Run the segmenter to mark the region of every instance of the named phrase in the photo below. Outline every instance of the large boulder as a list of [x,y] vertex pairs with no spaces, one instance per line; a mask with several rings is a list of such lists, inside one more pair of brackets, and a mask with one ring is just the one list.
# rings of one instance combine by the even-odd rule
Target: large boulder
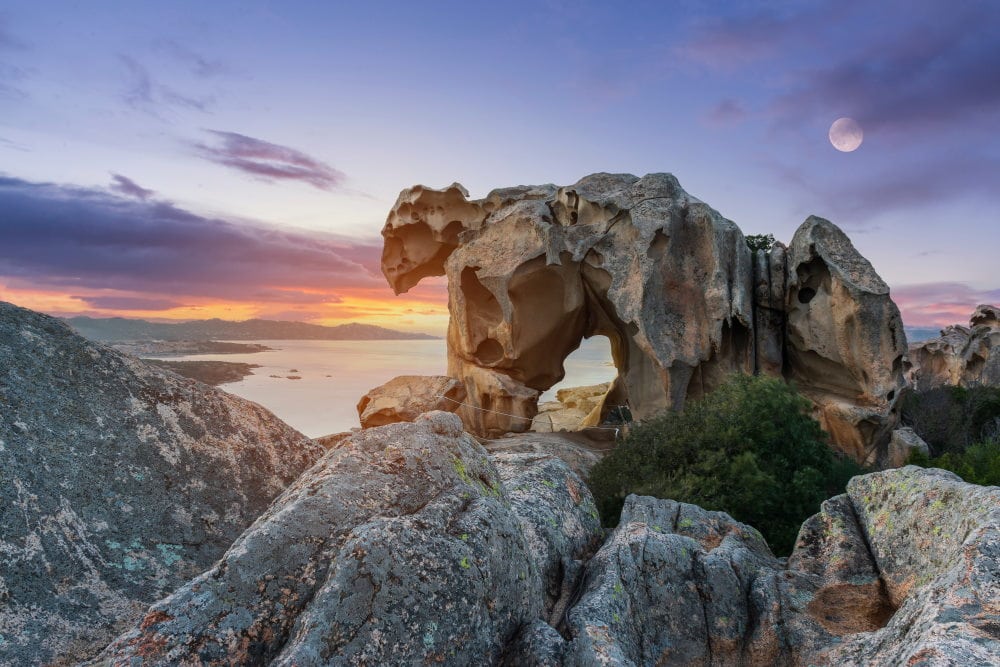
[[634,496],[627,497],[619,525],[585,568],[578,601],[567,610],[561,632],[538,623],[525,626],[510,648],[511,664],[582,665],[983,665],[1000,663],[1000,488],[966,484],[949,472],[909,467],[855,478],[845,494],[828,500],[802,527],[793,553],[785,562],[774,557],[758,533],[724,514],[673,501]]
[[[468,405],[458,411],[468,429],[482,437],[528,430],[536,414],[538,395],[564,378],[563,362],[585,336],[608,336],[618,375],[598,414],[585,413],[584,423],[599,422],[614,405],[627,405],[638,420],[668,408],[678,409],[719,385],[730,373],[758,371],[793,378],[806,388],[837,447],[862,460],[879,457],[896,422],[895,401],[901,388],[905,342],[897,311],[884,284],[837,227],[819,218],[807,219],[787,252],[780,245],[753,258],[738,226],[684,191],[671,174],[630,175],[593,174],[570,186],[525,186],[495,190],[482,199],[470,201],[457,183],[439,192],[419,185],[403,191],[386,220],[382,268],[395,292],[404,292],[426,276],[447,275],[449,293],[448,374],[465,384]],[[536,428],[556,428],[552,416],[537,423]],[[809,290],[821,296],[811,307],[804,298]],[[820,312],[821,303],[835,309],[831,315]]]
[[946,385],[967,387],[976,386],[989,386],[1000,387],[1000,307],[988,305],[979,305],[970,319],[970,326],[953,325],[942,330],[940,336],[911,346],[909,352],[912,368],[909,373],[910,380],[917,390],[923,391]]
[[151,607],[142,620],[90,664],[203,665],[447,664],[584,666],[609,665],[799,665],[996,664],[1000,658],[1000,489],[967,485],[949,472],[910,467],[856,478],[803,525],[791,557],[776,559],[759,533],[724,514],[673,501],[635,496],[626,497],[620,523],[604,542],[592,496],[578,476],[555,456],[510,450],[489,456],[452,413],[432,412],[411,423],[398,423],[356,432],[295,482],[211,569]]
[[211,565],[282,490],[319,457],[324,450],[256,404],[147,365],[137,359],[83,339],[59,320],[0,302],[0,665],[71,664],[99,652],[113,637],[140,618],[147,606]]
[[491,461],[476,440],[462,432],[461,421],[453,414],[432,411],[415,421],[362,430],[341,443],[285,492],[212,568],[151,608],[140,623],[109,646],[94,664],[203,665],[258,664],[286,665],[497,664],[519,628],[534,622],[548,623],[568,603],[583,562],[601,531],[591,493],[564,463],[547,455],[509,454]]
[[466,395],[464,385],[456,380],[446,376],[397,376],[388,382],[371,390],[361,398],[357,406],[361,427],[366,428],[404,421],[412,422],[421,414],[436,410],[454,412],[459,408]]
[[786,304],[787,317],[785,353],[788,359],[785,374],[815,404],[817,417],[838,448],[865,463],[883,463],[884,451],[877,447],[885,444],[898,421],[900,397],[905,384],[904,371],[906,341],[899,310],[889,297],[889,289],[866,259],[860,255],[843,232],[827,220],[811,216],[796,232],[787,252],[788,276]]

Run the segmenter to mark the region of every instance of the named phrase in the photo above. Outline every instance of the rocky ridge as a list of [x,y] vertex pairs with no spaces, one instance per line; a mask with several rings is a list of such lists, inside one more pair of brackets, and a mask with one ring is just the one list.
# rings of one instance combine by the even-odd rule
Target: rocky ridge
[[859,477],[804,524],[790,559],[776,559],[759,533],[725,515],[669,500],[629,496],[618,527],[603,541],[594,502],[585,484],[560,459],[546,454],[505,452],[490,457],[452,414],[435,411],[411,423],[398,423],[354,433],[288,489],[212,568],[149,609],[145,617],[89,664],[171,664],[372,665],[390,664],[623,665],[993,664],[1000,659],[1000,541],[1000,489],[967,485],[950,473],[911,467]]
[[143,614],[143,609],[212,564],[271,501],[321,455],[322,449],[259,406],[151,366],[106,347],[86,341],[59,320],[0,302],[0,665],[71,664],[94,653]]
[[946,385],[967,387],[980,385],[1000,386],[1000,307],[982,304],[978,306],[970,319],[969,327],[955,325],[947,327],[940,332],[940,336],[911,346],[908,352],[912,367],[908,373],[909,380],[915,388],[922,391]]
[[538,411],[537,396],[563,378],[563,362],[585,336],[602,335],[609,337],[618,376],[603,401],[602,416],[613,406],[627,404],[639,419],[707,393],[731,373],[761,371],[795,380],[816,406],[816,413],[839,449],[862,461],[881,461],[898,417],[897,404],[904,382],[905,337],[899,314],[883,281],[838,228],[824,219],[809,217],[789,244],[752,255],[738,226],[686,192],[670,174],[629,175],[593,173],[570,186],[540,185],[497,189],[474,201],[458,183],[439,191],[418,185],[402,191],[384,226],[383,274],[396,293],[404,292],[428,275],[447,275],[449,293],[448,374],[464,383],[468,404],[458,412],[469,430],[483,437],[527,430]]

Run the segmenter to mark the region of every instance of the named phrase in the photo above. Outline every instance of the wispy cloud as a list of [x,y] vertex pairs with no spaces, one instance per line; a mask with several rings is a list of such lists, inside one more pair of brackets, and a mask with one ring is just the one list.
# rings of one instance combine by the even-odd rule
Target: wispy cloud
[[213,59],[173,40],[161,39],[154,44],[155,50],[168,56],[181,64],[194,75],[204,78],[209,78],[223,75],[229,73],[229,67],[220,59]]
[[905,323],[909,326],[922,326],[941,327],[953,324],[967,324],[976,306],[983,303],[1000,304],[1000,289],[976,289],[963,282],[937,282],[892,287],[891,296],[899,307]]
[[125,290],[135,297],[160,298],[207,297],[248,302],[307,303],[336,303],[343,289],[384,289],[384,281],[377,271],[382,243],[349,240],[329,235],[201,216],[164,201],[119,197],[102,190],[35,183],[0,176],[0,239],[0,275],[22,287],[66,289],[70,294],[96,290]]
[[203,112],[207,112],[214,102],[212,97],[195,97],[187,95],[154,80],[145,66],[129,55],[118,55],[119,60],[126,70],[126,85],[122,95],[123,101],[134,109],[157,115],[161,108],[171,106]]
[[922,16],[919,5],[913,8],[913,15],[897,23],[895,29],[840,59],[804,68],[796,73],[790,89],[775,100],[775,111],[783,116],[799,116],[832,109],[845,109],[868,129],[906,134],[942,126],[951,129],[957,121],[976,118],[994,123],[1000,106],[1000,40],[996,39],[995,27],[1000,23],[1000,5],[993,3],[960,3],[947,12],[937,12],[932,16]]
[[112,173],[112,184],[108,187],[113,191],[131,197],[145,201],[155,194],[154,190],[144,188],[140,186],[132,180],[120,174]]
[[742,121],[747,117],[747,111],[741,102],[732,98],[728,98],[721,101],[706,113],[703,118],[708,125],[719,126],[729,126],[737,124]]
[[132,311],[164,311],[186,306],[182,302],[167,298],[119,296],[115,295],[78,295],[73,297],[82,301],[92,308],[103,310]]
[[323,190],[332,190],[341,187],[347,178],[344,174],[331,166],[299,150],[233,132],[212,130],[207,130],[215,140],[214,144],[199,143],[193,144],[199,155],[208,160],[266,181],[299,181]]

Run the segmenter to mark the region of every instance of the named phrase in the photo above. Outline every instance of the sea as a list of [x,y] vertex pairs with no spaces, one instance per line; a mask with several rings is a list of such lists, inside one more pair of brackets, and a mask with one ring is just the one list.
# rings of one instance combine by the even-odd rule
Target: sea
[[[274,349],[268,351],[245,354],[206,354],[168,357],[174,360],[213,360],[256,364],[260,366],[241,381],[222,385],[220,389],[258,403],[307,436],[318,437],[360,427],[356,406],[362,396],[372,389],[399,375],[446,375],[447,360],[445,339],[438,340],[340,341],[267,340],[255,341]],[[605,337],[595,336],[582,342],[581,346],[568,357],[564,365],[566,372],[564,380],[543,394],[539,400],[554,400],[555,392],[560,388],[595,384],[612,380],[616,373],[611,357],[609,341]]]

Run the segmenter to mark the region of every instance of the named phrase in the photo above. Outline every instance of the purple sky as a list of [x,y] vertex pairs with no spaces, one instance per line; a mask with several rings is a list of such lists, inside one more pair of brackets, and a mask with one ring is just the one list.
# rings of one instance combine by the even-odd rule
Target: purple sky
[[[323,320],[372,317],[391,324],[393,298],[377,272],[379,229],[400,188],[419,183],[440,187],[457,180],[478,197],[495,187],[526,183],[571,183],[591,171],[673,172],[685,188],[752,233],[771,232],[785,242],[809,213],[826,217],[843,227],[888,282],[909,326],[964,321],[977,302],[1000,301],[1000,2],[709,2],[315,3],[299,2],[43,3],[6,0],[0,14],[0,298],[51,311],[192,317],[191,305],[214,315],[227,303],[235,313]],[[828,126],[840,116],[854,117],[865,130],[864,144],[854,153],[838,153],[827,140]],[[400,301],[414,316],[402,325],[440,331],[443,310]],[[417,288],[410,298],[440,305],[440,284]],[[334,310],[364,300],[370,310]]]

